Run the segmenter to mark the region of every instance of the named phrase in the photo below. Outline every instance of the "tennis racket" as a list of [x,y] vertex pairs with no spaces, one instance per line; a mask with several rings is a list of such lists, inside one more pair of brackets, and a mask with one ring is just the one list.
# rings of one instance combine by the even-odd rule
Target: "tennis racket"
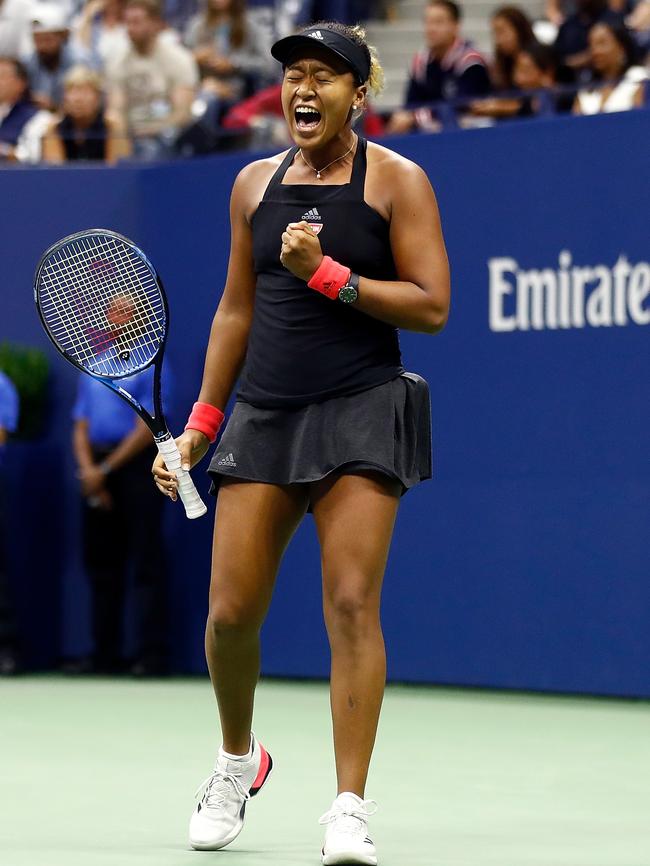
[[[182,469],[180,453],[164,419],[161,395],[161,370],[169,323],[168,304],[160,278],[145,254],[127,238],[110,230],[92,229],[67,236],[49,247],[41,257],[36,270],[34,286],[35,301],[44,329],[58,351],[78,369],[96,379],[116,393],[131,406],[148,426],[168,469],[177,475],[178,490],[188,518],[195,519],[208,511],[188,473]],[[141,372],[154,364],[153,416],[121,385],[119,380]]]

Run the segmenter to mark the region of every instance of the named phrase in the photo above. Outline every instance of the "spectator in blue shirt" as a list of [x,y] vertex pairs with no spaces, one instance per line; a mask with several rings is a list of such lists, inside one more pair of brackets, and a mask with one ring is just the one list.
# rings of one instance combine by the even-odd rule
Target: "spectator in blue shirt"
[[[5,529],[4,508],[4,487],[2,475],[0,475],[0,675],[7,675],[15,673],[19,666],[16,628],[9,593],[4,544]],[[9,434],[15,431],[18,422],[19,408],[18,395],[12,381],[0,370],[0,470],[1,468],[3,455]]]
[[612,23],[622,23],[624,18],[624,11],[615,11],[608,5],[607,0],[576,0],[575,9],[564,21],[560,26],[554,46],[558,62],[558,81],[566,83],[572,83],[578,79],[580,72],[589,66],[591,59],[591,55],[589,47],[589,33],[592,27],[599,22]]
[[424,33],[427,47],[416,53],[412,61],[404,108],[393,114],[386,130],[390,133],[404,133],[416,128],[427,132],[440,128],[427,104],[448,102],[453,106],[456,100],[487,95],[491,88],[487,62],[471,43],[463,38],[461,32],[462,8],[453,0],[429,0],[424,12]]
[[17,427],[19,411],[19,400],[17,392],[13,384],[6,374],[0,371],[0,459],[9,434],[15,432]]
[[[130,407],[98,381],[82,374],[79,380],[77,398],[73,411],[73,446],[83,498],[83,559],[92,590],[92,627],[94,642],[94,669],[101,673],[117,673],[124,669],[122,628],[127,572],[133,575],[135,591],[137,646],[132,672],[137,675],[165,674],[167,665],[166,616],[166,574],[161,530],[162,508],[150,476],[154,446],[150,431]],[[124,387],[143,405],[150,406],[153,371],[152,367],[145,373],[123,380]]]

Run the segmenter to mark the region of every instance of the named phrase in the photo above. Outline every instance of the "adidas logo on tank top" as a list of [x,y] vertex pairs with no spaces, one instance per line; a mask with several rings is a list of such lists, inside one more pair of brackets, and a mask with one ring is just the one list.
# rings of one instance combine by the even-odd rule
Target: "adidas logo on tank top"
[[302,215],[301,220],[306,220],[316,235],[322,230],[323,226],[322,219],[317,209],[316,208],[312,208]]

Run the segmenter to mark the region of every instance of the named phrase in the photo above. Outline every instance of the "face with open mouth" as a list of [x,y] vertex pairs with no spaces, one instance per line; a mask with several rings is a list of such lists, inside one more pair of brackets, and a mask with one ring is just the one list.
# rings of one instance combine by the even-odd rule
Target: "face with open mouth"
[[345,130],[353,103],[362,104],[365,88],[357,86],[353,75],[344,61],[338,59],[333,53],[314,46],[308,56],[298,55],[285,67],[282,89],[282,102],[284,114],[294,141],[304,149],[318,149],[325,146]]

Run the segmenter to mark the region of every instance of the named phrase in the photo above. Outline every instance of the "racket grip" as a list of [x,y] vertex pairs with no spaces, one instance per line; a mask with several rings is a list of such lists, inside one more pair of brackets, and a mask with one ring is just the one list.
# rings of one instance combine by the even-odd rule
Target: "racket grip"
[[185,508],[186,516],[190,519],[194,519],[204,515],[208,510],[201,498],[191,478],[190,473],[182,469],[180,453],[174,439],[170,434],[168,438],[156,442],[159,452],[163,457],[168,470],[175,473],[178,481],[178,492]]

